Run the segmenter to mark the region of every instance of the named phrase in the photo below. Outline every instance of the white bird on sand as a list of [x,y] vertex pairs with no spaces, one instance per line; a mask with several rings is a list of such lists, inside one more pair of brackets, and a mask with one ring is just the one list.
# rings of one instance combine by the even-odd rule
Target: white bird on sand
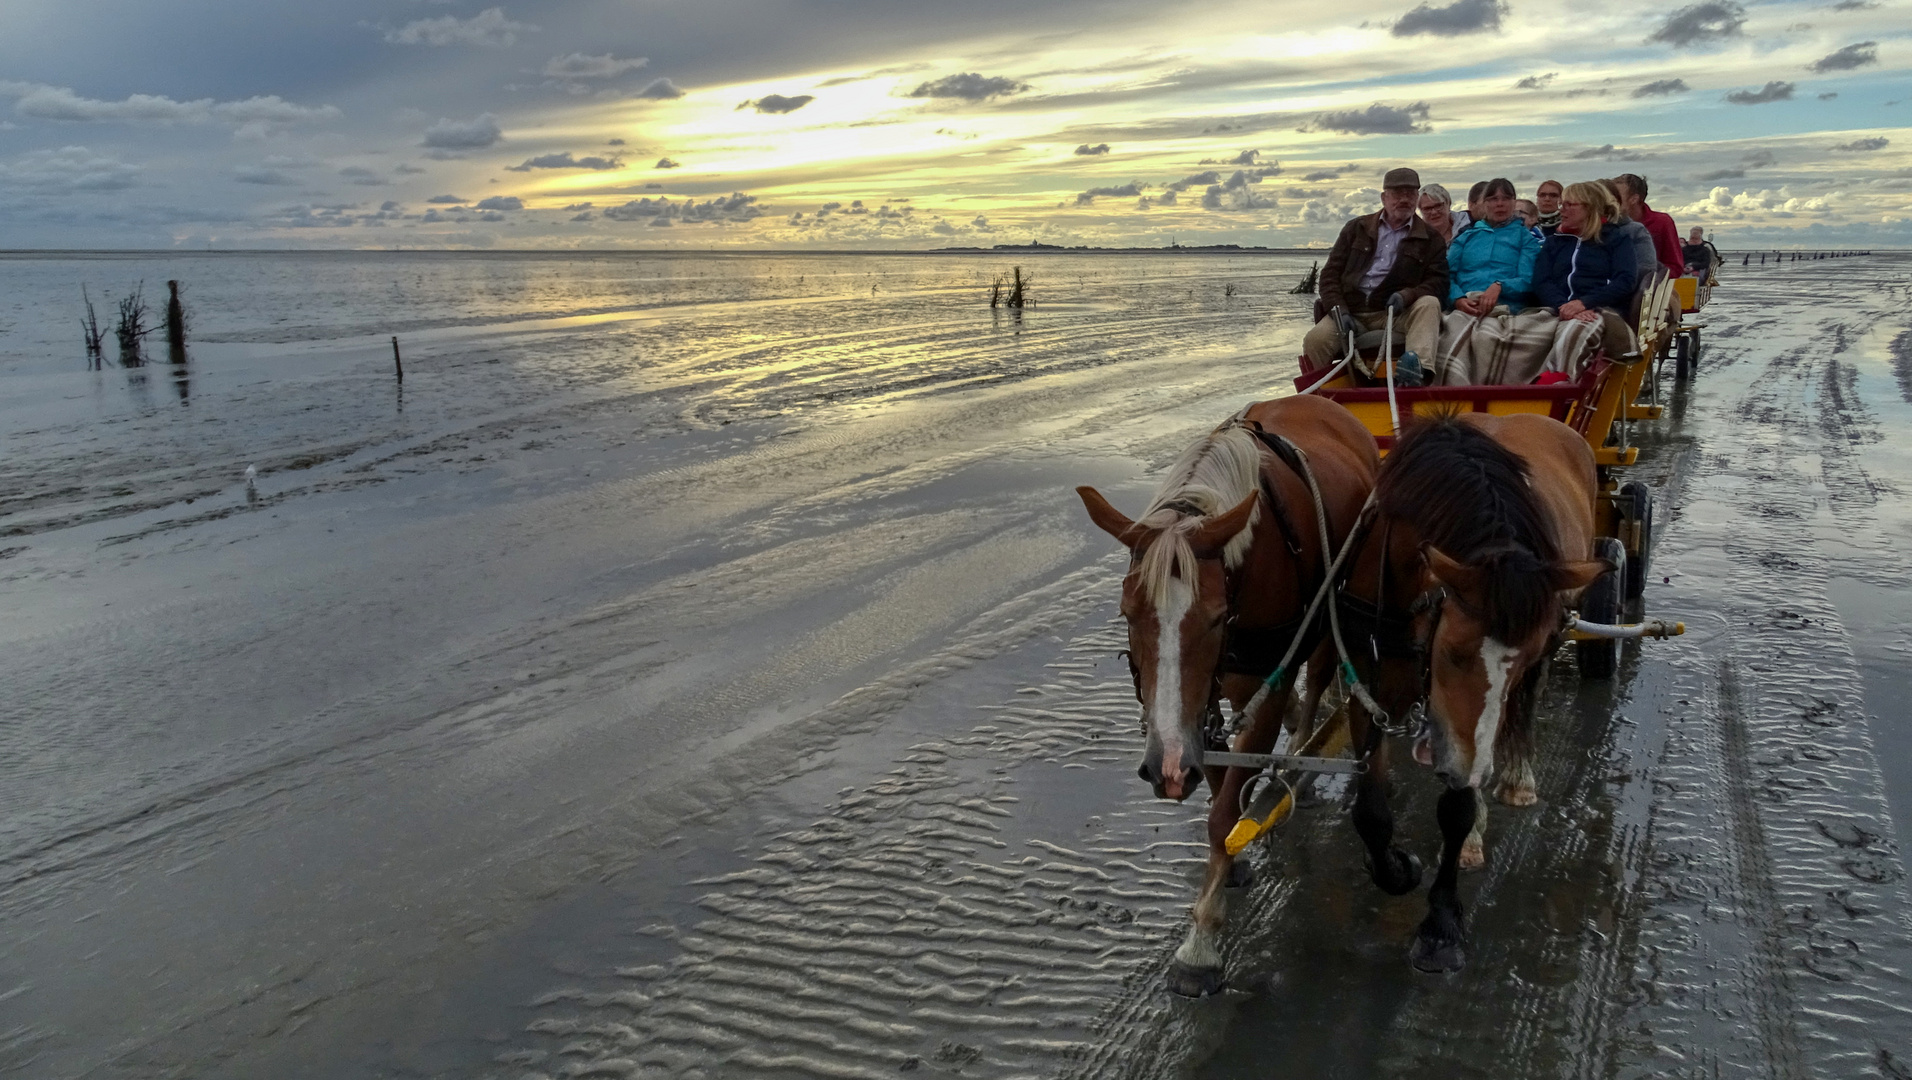
[[250,464],[246,468],[244,475],[245,481],[248,489],[252,489],[256,487],[256,480],[257,472],[256,465]]

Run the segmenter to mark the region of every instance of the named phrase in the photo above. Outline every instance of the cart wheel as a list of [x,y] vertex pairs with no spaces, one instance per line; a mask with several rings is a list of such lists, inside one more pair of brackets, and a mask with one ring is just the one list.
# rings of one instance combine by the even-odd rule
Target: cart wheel
[[[1609,537],[1600,537],[1595,540],[1595,555],[1605,558],[1619,568],[1601,575],[1584,592],[1579,609],[1581,618],[1589,622],[1612,624],[1619,623],[1621,616],[1621,596],[1626,574],[1626,553],[1619,541]],[[1621,643],[1618,639],[1599,639],[1575,643],[1578,665],[1582,679],[1607,679],[1613,676],[1618,666]]]
[[1636,481],[1631,481],[1621,486],[1618,493],[1621,497],[1619,504],[1622,520],[1637,526],[1637,549],[1627,552],[1627,558],[1623,598],[1626,602],[1638,599],[1643,593],[1648,571],[1653,533],[1654,508],[1651,494],[1645,485]]
[[1676,380],[1684,381],[1692,377],[1693,372],[1692,343],[1689,332],[1681,332],[1675,337]]
[[1697,375],[1697,366],[1701,351],[1701,331],[1696,328],[1691,331],[1692,345],[1692,374]]

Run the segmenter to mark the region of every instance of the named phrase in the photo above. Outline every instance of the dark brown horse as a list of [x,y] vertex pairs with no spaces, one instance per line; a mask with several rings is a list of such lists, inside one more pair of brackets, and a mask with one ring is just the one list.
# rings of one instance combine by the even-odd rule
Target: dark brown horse
[[[1495,779],[1502,802],[1530,805],[1536,798],[1529,760],[1531,710],[1549,657],[1559,643],[1565,609],[1609,564],[1593,559],[1592,507],[1597,488],[1594,458],[1584,439],[1557,421],[1538,415],[1491,416],[1469,413],[1418,421],[1383,464],[1377,484],[1378,517],[1358,556],[1346,592],[1346,624],[1356,628],[1350,646],[1381,707],[1397,718],[1425,699],[1427,724],[1413,751],[1418,761],[1432,766],[1445,786],[1436,810],[1443,839],[1442,858],[1410,956],[1416,967],[1429,971],[1456,971],[1465,963],[1457,876],[1466,861],[1479,862],[1484,804],[1476,792]],[[1376,800],[1357,796],[1355,825],[1377,858],[1391,847],[1392,819],[1382,778]],[[1370,774],[1385,778],[1385,747],[1370,762]]]
[[[1239,793],[1251,770],[1203,768],[1203,751],[1216,736],[1222,698],[1239,710],[1281,659],[1335,552],[1322,550],[1313,499],[1305,480],[1255,433],[1255,427],[1287,439],[1303,453],[1322,494],[1331,544],[1338,551],[1371,491],[1378,463],[1372,437],[1343,407],[1304,395],[1253,405],[1184,452],[1145,511],[1135,520],[1122,515],[1091,487],[1078,488],[1092,520],[1131,551],[1131,565],[1123,583],[1121,609],[1129,624],[1130,659],[1148,733],[1141,773],[1160,798],[1186,799],[1204,778],[1210,784],[1209,862],[1189,932],[1170,972],[1170,987],[1191,996],[1216,992],[1223,983],[1222,961],[1214,940],[1225,919],[1224,887],[1245,882],[1223,844],[1239,816]],[[1272,751],[1291,691],[1285,686],[1250,721],[1233,746],[1240,753]],[[1326,680],[1310,677],[1300,714],[1311,720]],[[1316,624],[1296,656],[1308,657],[1323,628]]]

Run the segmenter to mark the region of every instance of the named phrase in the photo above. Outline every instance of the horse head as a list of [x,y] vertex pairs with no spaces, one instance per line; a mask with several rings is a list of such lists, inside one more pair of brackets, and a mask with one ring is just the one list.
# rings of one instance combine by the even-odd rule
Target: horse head
[[1203,730],[1223,652],[1230,612],[1224,555],[1231,541],[1254,521],[1259,492],[1253,492],[1225,513],[1191,516],[1164,509],[1135,522],[1118,512],[1095,488],[1077,488],[1093,522],[1131,551],[1131,566],[1123,581],[1121,611],[1128,623],[1130,662],[1147,732],[1145,755],[1138,775],[1150,782],[1157,797],[1181,801],[1202,782]]
[[1580,591],[1611,567],[1604,561],[1547,562],[1521,546],[1510,545],[1482,552],[1463,563],[1429,544],[1424,548],[1426,600],[1417,616],[1425,652],[1428,727],[1414,749],[1416,760],[1433,767],[1448,788],[1481,787],[1493,775],[1495,738],[1511,709],[1525,707],[1513,698],[1526,685],[1528,674],[1549,655],[1562,624],[1562,594]]

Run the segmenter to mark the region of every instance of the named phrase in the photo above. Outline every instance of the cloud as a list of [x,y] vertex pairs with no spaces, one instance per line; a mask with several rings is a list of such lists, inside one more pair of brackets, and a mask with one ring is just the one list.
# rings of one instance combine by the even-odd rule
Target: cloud
[[502,139],[502,132],[495,117],[488,112],[468,121],[458,121],[442,118],[425,130],[422,145],[428,148],[459,151],[488,148]]
[[84,98],[71,89],[42,84],[0,81],[0,96],[15,97],[15,113],[36,119],[72,123],[134,123],[181,124],[230,123],[249,133],[263,134],[282,126],[339,119],[343,115],[335,106],[302,106],[272,95],[220,103],[210,98],[181,102],[164,96],[134,94],[119,102]]
[[658,160],[654,166],[654,169],[675,169],[681,167],[681,163],[674,160],[668,157],[663,157]]
[[1221,178],[1219,173],[1213,170],[1189,175],[1180,180],[1169,183],[1165,188],[1171,192],[1179,192],[1193,186],[1202,186],[1220,183]]
[[448,205],[457,205],[466,203],[469,200],[450,194],[442,194],[429,197],[426,201],[431,204]]
[[1091,205],[1096,197],[1122,197],[1131,198],[1139,196],[1146,185],[1132,181],[1125,185],[1092,188],[1077,195],[1074,203],[1078,206]]
[[546,76],[563,79],[596,79],[611,78],[644,66],[649,62],[645,57],[627,58],[617,58],[610,54],[595,56],[575,52],[564,56],[553,57],[543,66],[542,73]]
[[1832,10],[1837,11],[1850,11],[1871,10],[1880,6],[1877,0],[1840,0],[1842,1],[1833,5]]
[[525,207],[520,197],[512,196],[493,196],[482,200],[475,204],[475,208],[482,211],[510,211],[521,210]]
[[1208,165],[1254,165],[1259,157],[1261,152],[1256,148],[1242,151],[1233,157],[1226,159],[1203,159],[1197,164]]
[[1424,2],[1401,17],[1392,27],[1391,33],[1398,37],[1426,34],[1454,36],[1500,29],[1502,17],[1510,10],[1501,0],[1457,0],[1451,4],[1437,9]]
[[1746,90],[1735,91],[1726,95],[1724,101],[1740,105],[1754,105],[1792,99],[1795,88],[1795,83],[1775,80],[1767,82],[1762,89],[1756,91]]
[[1529,90],[1541,90],[1558,78],[1559,72],[1549,72],[1541,75],[1524,77],[1514,84],[1514,89]]
[[1746,9],[1734,0],[1708,0],[1679,9],[1670,14],[1659,28],[1646,39],[1648,43],[1661,42],[1677,47],[1716,41],[1740,35],[1746,19]]
[[537,32],[538,26],[510,21],[500,7],[492,7],[469,19],[462,19],[452,16],[416,20],[396,30],[388,30],[384,36],[385,42],[395,44],[437,46],[470,45],[485,47],[502,47],[514,44],[519,33]]
[[673,84],[669,78],[657,78],[635,94],[635,98],[650,100],[674,100],[685,96],[685,92]]
[[394,167],[394,171],[400,174],[421,174],[427,171],[425,168],[408,163],[401,163]]
[[1817,95],[1818,100],[1825,101],[1836,99],[1839,95],[1835,90],[1831,92],[1822,92]]
[[1273,197],[1260,194],[1250,186],[1260,182],[1259,170],[1238,170],[1225,182],[1210,185],[1203,195],[1202,204],[1204,209],[1228,212],[1276,208],[1279,204]]
[[1085,143],[1078,146],[1073,153],[1078,156],[1092,156],[1108,154],[1111,150],[1110,144],[1104,143],[1098,144],[1094,146]]
[[1819,73],[1854,69],[1877,62],[1877,42],[1867,41],[1846,46],[1808,65],[1809,70]]
[[739,104],[735,109],[753,108],[760,114],[787,114],[800,109],[815,99],[812,95],[787,96],[776,94],[770,94],[759,99],[747,100]]
[[0,160],[0,185],[31,192],[58,194],[120,190],[134,186],[138,181],[140,168],[81,146],[68,146],[63,148],[30,151],[9,162]]
[[576,214],[568,220],[572,222],[581,222],[594,220],[596,216],[593,212],[587,209]]
[[387,183],[386,179],[374,170],[361,166],[348,166],[338,170],[338,175],[344,178],[350,183],[362,186],[382,186]]
[[1889,139],[1882,137],[1870,137],[1831,147],[1832,152],[1870,152],[1880,150],[1889,145]]
[[1571,158],[1577,160],[1585,160],[1602,159],[1610,161],[1622,161],[1629,162],[1647,160],[1650,155],[1611,144],[1606,144],[1600,147],[1592,148],[1574,153]]
[[1725,179],[1737,179],[1745,177],[1745,169],[1725,169],[1701,174],[1695,179],[1700,183],[1711,183]]
[[507,167],[507,171],[527,172],[536,169],[581,169],[599,171],[621,168],[623,163],[616,157],[589,156],[575,159],[570,152],[543,155],[531,158],[519,165]]
[[1768,150],[1760,150],[1750,152],[1742,156],[1741,163],[1750,168],[1760,168],[1772,166],[1778,163],[1778,159],[1775,154]]
[[1320,182],[1326,180],[1337,179],[1348,173],[1360,171],[1361,167],[1351,163],[1342,166],[1313,171],[1302,177],[1304,183]]
[[1632,92],[1632,96],[1637,98],[1655,96],[1666,96],[1679,93],[1689,92],[1689,88],[1682,78],[1673,78],[1652,81],[1637,88]]
[[631,222],[647,220],[650,225],[669,225],[676,221],[687,223],[724,223],[748,221],[764,215],[768,209],[759,205],[756,196],[734,192],[729,196],[698,203],[689,198],[677,204],[666,198],[653,199],[646,197],[603,210],[602,215],[611,220]]
[[922,83],[904,95],[911,98],[952,98],[973,102],[978,102],[1019,93],[1030,89],[1029,85],[1004,76],[984,76],[978,72],[956,74]]
[[1378,103],[1370,105],[1366,110],[1354,109],[1325,112],[1319,115],[1313,123],[1314,130],[1324,130],[1356,135],[1425,133],[1432,130],[1427,122],[1431,109],[1427,102],[1416,102],[1405,106],[1396,107]]
[[234,169],[233,177],[237,182],[260,185],[289,186],[301,183],[298,178],[275,169],[256,166],[242,166]]

